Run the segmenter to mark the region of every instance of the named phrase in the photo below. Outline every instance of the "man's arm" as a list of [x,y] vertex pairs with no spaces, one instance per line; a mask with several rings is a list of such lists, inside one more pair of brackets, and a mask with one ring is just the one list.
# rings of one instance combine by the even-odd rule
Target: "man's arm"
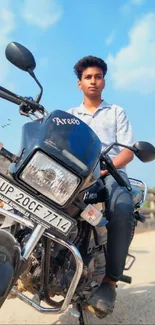
[[[117,107],[116,112],[116,120],[117,118],[116,125],[116,138],[118,143],[121,143],[126,145],[131,146],[135,143],[134,142],[131,124],[130,123],[127,117],[125,112],[121,107]],[[128,149],[126,148],[122,149],[120,146],[120,152],[117,156],[113,158],[113,162],[114,166],[118,169],[124,167],[130,162],[132,161],[134,157],[134,153]],[[103,176],[107,174],[109,172],[106,170],[102,171],[101,172],[101,176]]]
[[[130,151],[131,150],[124,148],[126,149],[121,150],[121,151],[115,158],[114,156],[113,162],[114,166],[118,169],[124,167],[130,162],[132,161],[134,157],[134,153]],[[102,175],[100,176],[105,176],[108,172],[108,170],[103,170],[103,171],[101,170],[100,174]]]

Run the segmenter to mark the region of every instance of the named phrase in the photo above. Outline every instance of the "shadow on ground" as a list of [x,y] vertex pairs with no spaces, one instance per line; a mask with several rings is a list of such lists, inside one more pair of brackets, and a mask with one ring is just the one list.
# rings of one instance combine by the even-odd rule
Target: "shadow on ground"
[[[147,285],[142,284],[129,287],[128,285],[120,283],[119,286],[117,296],[117,300],[113,314],[112,314],[101,320],[93,316],[89,313],[87,313],[87,324],[103,324],[101,325],[108,324],[155,324],[155,282],[151,282]],[[54,324],[78,324],[78,320],[69,314],[68,310],[67,312],[60,316],[58,320]]]

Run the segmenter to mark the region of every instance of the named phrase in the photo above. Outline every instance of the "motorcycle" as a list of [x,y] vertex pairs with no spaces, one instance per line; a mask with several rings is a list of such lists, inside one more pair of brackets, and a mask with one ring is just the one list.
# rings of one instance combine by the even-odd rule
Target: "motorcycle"
[[[106,168],[119,184],[132,193],[133,197],[135,220],[132,237],[133,238],[135,227],[138,221],[144,222],[145,217],[140,214],[139,210],[146,197],[147,187],[143,181],[130,178],[131,187],[126,183],[113,164],[108,154],[114,146],[121,146],[129,149],[143,162],[148,162],[155,159],[155,147],[148,142],[140,141],[129,147],[119,143],[111,143],[103,152],[101,142],[91,128],[78,118],[62,110],[56,110],[50,113],[40,104],[43,88],[33,72],[36,66],[35,58],[30,51],[22,45],[16,42],[12,42],[7,45],[5,52],[6,58],[19,69],[27,71],[40,87],[40,91],[35,100],[30,97],[22,97],[0,86],[0,97],[18,105],[20,114],[31,118],[32,122],[27,122],[23,127],[21,145],[18,156],[12,153],[0,145],[0,155],[10,162],[6,173],[0,173],[0,199],[3,203],[0,207],[0,214],[2,218],[0,232],[0,307],[2,307],[6,299],[11,296],[17,297],[40,312],[45,313],[62,313],[72,304],[71,313],[79,319],[80,324],[84,324],[83,312],[87,309],[97,316],[101,317],[88,303],[89,296],[101,282],[105,274],[107,231],[106,227],[107,223],[106,214],[104,203],[96,202],[93,195],[86,196],[96,183],[104,190],[103,181],[101,187],[100,178],[100,168]],[[131,262],[127,262],[125,270],[129,270],[136,258],[128,253]],[[123,274],[120,281],[131,283],[131,277]],[[53,299],[56,295],[62,297],[60,303]],[[43,307],[42,302],[48,303],[48,307]],[[31,294],[31,298],[27,294]]]

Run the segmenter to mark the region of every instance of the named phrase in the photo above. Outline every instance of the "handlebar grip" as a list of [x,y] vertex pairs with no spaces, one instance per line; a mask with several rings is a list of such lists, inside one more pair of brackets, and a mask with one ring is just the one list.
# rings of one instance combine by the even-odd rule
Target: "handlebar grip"
[[14,97],[9,94],[7,94],[3,91],[0,90],[0,98],[6,99],[7,100],[15,104],[20,105],[22,101],[19,99]]
[[129,192],[130,191],[133,189],[126,183],[126,182],[123,178],[119,173],[114,165],[112,161],[108,155],[103,155],[102,153],[101,160],[102,164],[104,160],[105,163],[104,168],[106,164],[106,167],[110,173],[118,183],[119,185],[127,188]]
[[14,162],[16,160],[16,156],[6,149],[4,148],[2,143],[0,141],[0,155],[1,155],[9,160],[9,161]]
[[[113,173],[113,176],[117,182],[118,182],[120,186],[124,186],[125,187],[130,191],[131,191],[131,187],[129,186],[128,185],[124,179],[122,177],[117,170],[116,168],[117,174],[114,175]],[[115,169],[115,166],[114,167]]]
[[0,88],[0,97],[20,106],[22,104],[24,104],[26,106],[30,105],[29,106],[32,110],[37,111],[37,110],[41,112],[42,113],[44,113],[44,107],[38,103],[34,101],[29,99],[29,98],[18,96],[15,94],[14,94],[7,90],[7,92],[5,92],[5,88],[1,87]]

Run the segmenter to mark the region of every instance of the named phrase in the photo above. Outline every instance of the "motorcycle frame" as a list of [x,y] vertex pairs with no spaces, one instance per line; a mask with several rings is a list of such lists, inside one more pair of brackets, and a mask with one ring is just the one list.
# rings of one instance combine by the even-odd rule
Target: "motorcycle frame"
[[[0,213],[6,217],[10,217],[15,221],[29,228],[34,229],[29,239],[21,253],[24,260],[28,260],[29,257],[39,241],[42,236],[44,236],[53,241],[63,246],[69,250],[75,259],[76,267],[75,273],[71,281],[69,288],[63,301],[58,303],[50,299],[47,290],[45,297],[46,301],[53,307],[47,308],[40,306],[40,304],[29,298],[25,295],[18,291],[16,287],[11,288],[11,293],[17,296],[21,300],[35,308],[37,310],[43,313],[63,313],[68,307],[71,301],[80,279],[82,274],[83,268],[83,261],[81,255],[79,251],[73,244],[56,237],[50,233],[43,226],[38,224],[35,228],[33,223],[25,218],[0,208]],[[21,272],[19,266],[19,272],[16,276],[16,280],[20,276]],[[48,268],[46,266],[46,276],[48,272]],[[45,284],[47,284],[45,278],[44,276]],[[45,289],[47,288],[45,285]],[[23,273],[23,266],[22,271]]]
[[[68,307],[74,295],[76,289],[80,280],[83,270],[83,260],[81,255],[79,251],[76,246],[55,236],[48,232],[48,229],[42,225],[38,225],[34,226],[33,222],[27,219],[9,211],[0,208],[0,213],[6,217],[9,217],[17,223],[18,223],[33,230],[31,235],[28,241],[24,247],[21,253],[22,257],[21,261],[21,265],[18,269],[18,273],[15,277],[17,282],[17,280],[26,268],[28,259],[42,236],[46,236],[45,245],[45,259],[43,265],[43,271],[42,284],[44,300],[46,302],[51,306],[51,308],[47,308],[40,306],[40,300],[39,304],[35,298],[31,299],[22,293],[18,291],[15,286],[11,289],[11,293],[17,296],[21,300],[29,305],[33,307],[40,312],[45,313],[56,313],[58,314],[64,312]],[[65,297],[61,302],[57,302],[51,299],[49,295],[48,289],[49,277],[49,255],[50,257],[49,251],[50,247],[49,242],[53,241],[61,245],[69,250],[73,256],[75,260],[76,265],[76,269],[68,290]],[[130,269],[135,260],[134,256],[127,254],[133,259],[129,267],[124,269],[126,270]],[[146,184],[142,182],[145,186],[145,190],[142,204],[146,197],[147,189]],[[103,245],[105,256],[106,260],[106,245]],[[93,253],[87,254],[90,256],[96,252],[91,252]],[[129,283],[131,281],[124,281]]]

